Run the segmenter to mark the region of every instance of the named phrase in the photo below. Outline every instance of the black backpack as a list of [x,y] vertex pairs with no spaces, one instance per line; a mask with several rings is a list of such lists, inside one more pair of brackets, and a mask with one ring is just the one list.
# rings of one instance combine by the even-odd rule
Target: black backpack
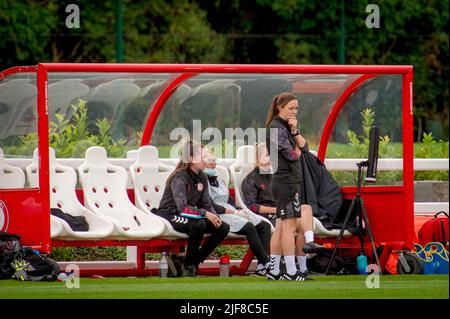
[[52,259],[41,255],[36,253],[30,248],[23,248],[21,253],[19,253],[12,263],[12,265],[15,271],[13,275],[13,279],[24,281],[56,281],[60,271],[59,265]]
[[16,256],[22,251],[22,247],[20,243],[20,236],[12,234],[0,232],[0,279],[11,279],[15,271],[12,264]]
[[58,264],[52,259],[36,253],[30,248],[22,247],[19,235],[4,233],[0,233],[0,279],[15,279],[25,281],[55,281],[60,271]]
[[[335,256],[330,266],[328,275],[343,275],[358,274],[357,267],[356,258],[347,257],[339,256]],[[331,254],[326,253],[324,254],[317,255],[312,258],[307,260],[307,266],[310,271],[320,274],[325,274],[328,263],[331,257]]]

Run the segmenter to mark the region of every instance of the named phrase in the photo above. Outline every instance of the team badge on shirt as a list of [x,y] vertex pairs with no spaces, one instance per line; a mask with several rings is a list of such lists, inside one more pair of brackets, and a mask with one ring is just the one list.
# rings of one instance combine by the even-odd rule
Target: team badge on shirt
[[200,192],[202,192],[204,187],[203,188],[203,184],[202,183],[198,183],[197,186],[197,190]]

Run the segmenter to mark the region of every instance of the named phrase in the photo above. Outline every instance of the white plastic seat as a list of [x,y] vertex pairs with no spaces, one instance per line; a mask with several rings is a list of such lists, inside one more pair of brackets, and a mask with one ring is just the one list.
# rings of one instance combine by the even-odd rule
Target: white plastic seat
[[[17,167],[11,166],[5,163],[4,158],[3,151],[0,147],[0,188],[25,188],[25,173],[21,168]],[[55,217],[51,216],[51,238],[54,238],[64,234],[64,230],[61,224]],[[37,187],[38,182],[35,186]]]
[[136,206],[150,215],[160,220],[165,226],[164,232],[161,235],[161,237],[173,239],[180,238],[187,238],[186,234],[174,230],[171,224],[166,219],[156,215],[151,212],[151,208],[158,208],[164,191],[167,179],[174,169],[174,166],[165,165],[160,162],[157,148],[153,146],[142,146],[137,150],[135,163],[130,166],[130,172],[134,187]]
[[[315,236],[319,238],[334,237],[338,237],[339,233],[340,233],[340,229],[335,229],[329,230],[325,228],[319,220],[315,217],[314,218],[314,225],[313,229]],[[352,232],[351,234],[348,230],[345,230],[343,234],[344,237],[347,237],[352,236]]]
[[5,162],[3,150],[0,147],[0,189],[11,188],[24,188],[25,184],[25,174],[21,168],[9,165]]
[[81,184],[83,189],[86,207],[98,215],[110,218],[115,226],[113,237],[119,239],[128,239],[132,238],[147,239],[159,236],[162,234],[165,228],[163,222],[153,216],[146,213],[132,204],[128,196],[126,187],[127,183],[127,173],[124,168],[108,163],[106,150],[102,147],[94,146],[87,149],[85,160],[82,165],[78,168]]
[[52,239],[56,239],[65,235],[66,234],[65,229],[62,224],[61,222],[62,220],[56,217],[57,216],[50,215],[50,219],[51,225],[50,224],[51,233],[51,237]]
[[224,181],[227,186],[229,185],[230,179],[230,174],[228,170],[225,166],[220,165],[216,165],[216,169],[217,169],[219,174],[218,178]]
[[[67,240],[94,239],[104,238],[112,234],[114,230],[114,225],[110,219],[95,214],[84,207],[79,201],[76,195],[77,176],[75,170],[71,167],[59,164],[56,160],[54,149],[49,148],[50,182],[50,207],[61,209],[65,213],[75,216],[84,216],[89,226],[89,231],[73,231],[66,221],[58,217],[51,215],[52,219],[56,219],[62,226],[64,231],[56,237]],[[29,181],[31,187],[37,187],[38,183],[38,150],[35,149],[32,163],[26,169]]]

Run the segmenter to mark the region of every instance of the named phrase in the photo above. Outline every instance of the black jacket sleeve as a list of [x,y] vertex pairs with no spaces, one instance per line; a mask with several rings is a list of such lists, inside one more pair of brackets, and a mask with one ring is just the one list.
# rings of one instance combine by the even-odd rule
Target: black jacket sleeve
[[186,193],[187,195],[187,180],[180,174],[176,174],[173,178],[170,185],[174,200],[176,204],[177,208],[180,213],[187,213],[196,212],[200,214],[201,216],[205,216],[207,210],[203,209],[200,209],[194,206],[188,205],[187,198]]
[[212,205],[217,214],[225,214],[226,212],[226,211],[225,207],[221,206],[217,204],[213,201],[212,200]]
[[278,145],[278,151],[281,155],[282,157],[288,161],[294,162],[298,160],[300,158],[299,157],[295,151],[294,147],[291,144],[289,140],[288,134],[291,134],[286,129],[282,128],[277,128],[277,135],[279,136],[275,136],[275,134],[270,134],[270,141],[271,145]]
[[241,188],[245,205],[252,211],[255,213],[259,213],[260,209],[260,204],[257,203],[258,191],[255,181],[249,176],[251,175],[247,175],[247,176],[242,183]]

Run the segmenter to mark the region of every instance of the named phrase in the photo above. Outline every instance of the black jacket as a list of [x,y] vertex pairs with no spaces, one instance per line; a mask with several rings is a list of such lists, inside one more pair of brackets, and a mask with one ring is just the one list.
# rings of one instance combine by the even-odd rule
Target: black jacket
[[277,207],[272,193],[270,189],[270,184],[274,174],[260,174],[258,167],[255,167],[244,179],[241,186],[244,201],[246,206],[252,211],[257,214],[261,214],[260,211],[260,206]]
[[340,187],[320,160],[315,155],[310,153],[307,143],[302,149],[301,147],[302,154],[300,157],[300,164],[303,175],[303,184],[304,198],[307,204],[311,206],[315,217],[319,219],[326,228],[335,228],[339,225],[334,224],[338,215],[343,207],[344,199],[341,192]]
[[207,175],[202,172],[196,174],[190,169],[179,171],[172,179],[170,185],[166,184],[165,190],[158,209],[155,213],[164,217],[169,217],[172,215],[177,215],[184,212],[201,216],[205,216],[206,210],[212,213],[216,213],[211,203],[211,200],[209,195]]
[[[275,116],[269,125],[266,137],[266,144],[275,172],[274,171],[273,181],[280,183],[300,183],[303,179],[302,172],[299,165],[299,157],[295,152],[295,148],[296,142],[293,136],[292,136],[290,128],[287,122],[278,116]],[[279,146],[277,150],[273,150],[270,148],[275,146],[275,145]],[[277,137],[273,133],[274,129],[277,133]]]

